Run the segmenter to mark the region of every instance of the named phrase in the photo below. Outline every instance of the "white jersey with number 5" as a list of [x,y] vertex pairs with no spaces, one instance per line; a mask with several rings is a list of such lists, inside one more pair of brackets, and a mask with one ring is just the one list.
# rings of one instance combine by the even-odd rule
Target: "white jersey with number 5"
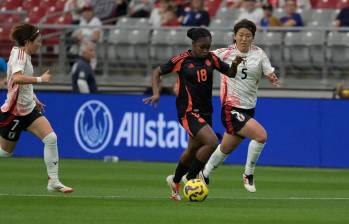
[[235,44],[225,48],[218,49],[212,52],[217,55],[220,59],[229,64],[237,57],[235,56],[240,56],[244,58],[244,61],[239,64],[235,78],[230,78],[224,75],[221,75],[221,80],[220,93],[222,104],[223,105],[245,109],[250,109],[255,108],[257,99],[257,95],[258,85],[262,75],[269,75],[274,72],[275,68],[271,66],[269,59],[265,53],[262,49],[254,45],[251,46],[249,52],[245,53],[239,52]]
[[33,76],[33,67],[31,61],[31,56],[26,53],[23,48],[13,47],[11,51],[10,56],[8,63],[7,76],[7,87],[8,89],[7,98],[1,109],[2,112],[8,112],[14,115],[19,116],[24,116],[30,113],[34,109],[36,104],[34,98],[33,85],[31,84],[19,85],[14,83],[12,78],[14,73],[20,72],[24,75]]

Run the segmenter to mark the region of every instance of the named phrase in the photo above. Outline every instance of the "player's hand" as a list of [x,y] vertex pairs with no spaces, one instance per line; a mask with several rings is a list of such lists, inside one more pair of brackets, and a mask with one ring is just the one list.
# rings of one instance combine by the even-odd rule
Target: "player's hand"
[[240,56],[236,56],[236,57],[232,62],[232,66],[238,66],[243,60],[244,62],[244,58]]
[[280,82],[277,76],[273,73],[271,75],[267,76],[267,77],[273,86],[278,87],[280,87]]
[[157,107],[157,102],[159,101],[160,97],[159,95],[154,95],[150,97],[148,97],[143,99],[143,102],[146,104],[150,104],[152,106]]
[[47,83],[50,82],[51,77],[51,73],[50,75],[49,70],[47,70],[41,77],[43,83]]

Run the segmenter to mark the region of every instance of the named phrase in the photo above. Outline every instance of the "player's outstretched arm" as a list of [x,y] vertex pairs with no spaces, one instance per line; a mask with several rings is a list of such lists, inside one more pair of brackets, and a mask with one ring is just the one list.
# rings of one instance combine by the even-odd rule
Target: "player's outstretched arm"
[[144,98],[143,101],[145,104],[149,104],[155,107],[157,106],[157,102],[159,101],[160,97],[160,73],[161,75],[160,67],[158,67],[153,71],[152,78],[152,87],[153,95],[150,97]]
[[34,77],[23,75],[23,73],[19,71],[14,74],[13,75],[13,79],[12,77],[14,84],[17,84],[21,85],[26,84],[30,84],[43,83],[47,83],[50,81],[51,75],[49,72],[49,70],[48,70],[40,76],[38,77]]

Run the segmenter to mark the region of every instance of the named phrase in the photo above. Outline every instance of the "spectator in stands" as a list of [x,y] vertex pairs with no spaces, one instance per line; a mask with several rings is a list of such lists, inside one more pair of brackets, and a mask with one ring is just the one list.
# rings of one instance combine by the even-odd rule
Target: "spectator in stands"
[[190,7],[185,8],[184,13],[180,16],[179,20],[183,26],[208,26],[210,22],[210,18],[209,14],[204,8],[204,1],[202,0],[192,0],[190,6]]
[[[95,43],[101,41],[102,37],[102,31],[100,27],[102,24],[100,20],[95,15],[94,17],[94,12],[92,6],[87,6],[83,7],[79,25],[83,27],[79,29],[75,32],[74,32],[73,36],[79,43],[83,41],[83,40],[87,40],[91,41]],[[83,26],[90,26],[94,28],[87,28]]]
[[153,8],[155,0],[131,0],[130,4],[129,5],[129,15],[132,17],[140,18],[143,17],[149,17]]
[[[311,4],[309,0],[293,0],[297,6],[298,8],[303,9],[310,9],[312,8]],[[286,4],[287,0],[278,0],[276,1],[274,0],[274,2],[277,2],[277,7],[283,8]]]
[[168,9],[164,12],[161,23],[161,26],[179,26],[180,24],[177,17],[176,10],[175,6],[173,5],[169,5]]
[[279,20],[282,22],[283,26],[289,27],[298,26],[304,26],[304,24],[302,18],[300,14],[296,12],[297,6],[295,1],[293,0],[286,0],[286,2],[284,6],[284,9],[286,16],[283,17]]
[[236,21],[238,22],[244,19],[247,19],[254,22],[255,24],[259,24],[261,20],[263,17],[263,11],[261,8],[257,8],[256,5],[256,0],[243,0],[242,7],[242,11]]
[[261,21],[260,24],[262,27],[275,26],[280,26],[282,25],[280,21],[274,16],[273,15],[273,6],[269,3],[265,3],[267,4],[263,5],[264,16]]
[[90,2],[89,0],[67,0],[65,4],[64,11],[64,12],[71,11],[71,12],[73,19],[73,24],[79,24],[80,16],[80,12],[83,7],[91,3]]
[[96,57],[95,49],[95,45],[93,42],[89,41],[83,41],[80,47],[80,56],[75,63],[72,68],[71,74],[72,76],[72,80],[73,90],[74,92],[85,93],[93,93],[97,92],[97,86],[95,78],[95,75],[91,65],[91,60]]
[[341,10],[336,18],[335,22],[335,26],[340,27],[348,27],[349,25],[349,7],[348,7],[341,9]]
[[128,1],[126,0],[115,0],[115,4],[112,16],[115,18],[117,18],[122,16],[126,16],[128,11]]
[[171,4],[171,1],[169,0],[160,0],[159,2],[159,6],[154,8],[151,13],[150,18],[150,22],[153,27],[161,27],[162,25],[162,21],[165,13],[169,8]]
[[94,14],[97,17],[101,20],[103,21],[110,18],[112,16],[113,10],[115,6],[115,0],[91,0],[91,5],[93,6]]

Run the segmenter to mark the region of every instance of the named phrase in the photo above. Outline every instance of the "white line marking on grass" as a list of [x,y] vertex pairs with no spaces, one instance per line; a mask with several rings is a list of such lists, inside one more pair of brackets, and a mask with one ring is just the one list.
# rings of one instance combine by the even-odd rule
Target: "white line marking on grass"
[[[144,196],[131,196],[109,195],[104,195],[106,196],[100,195],[85,195],[63,194],[51,194],[53,195],[47,194],[48,195],[42,194],[11,194],[1,193],[0,197],[27,197],[56,198],[60,198],[93,199],[168,199],[168,197]],[[349,198],[347,197],[269,197],[258,197],[254,198],[242,197],[209,197],[210,199],[214,199],[237,200],[349,200]]]

